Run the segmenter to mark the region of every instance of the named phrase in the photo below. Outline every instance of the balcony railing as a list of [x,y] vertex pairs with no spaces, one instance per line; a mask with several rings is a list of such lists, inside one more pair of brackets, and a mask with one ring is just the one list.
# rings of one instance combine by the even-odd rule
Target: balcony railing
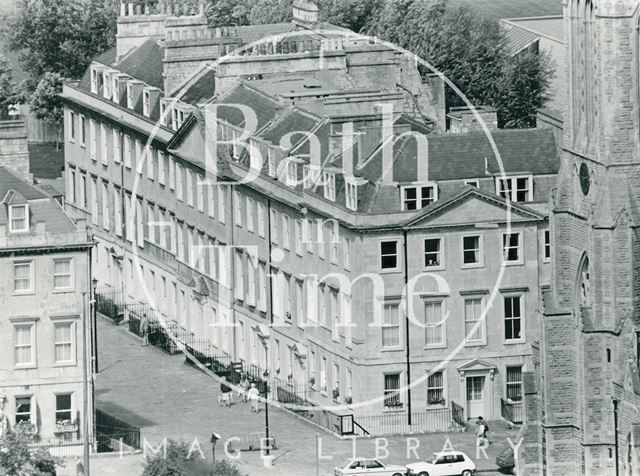
[[521,401],[517,402],[501,399],[501,414],[504,419],[514,424],[521,424],[523,421],[523,402]]

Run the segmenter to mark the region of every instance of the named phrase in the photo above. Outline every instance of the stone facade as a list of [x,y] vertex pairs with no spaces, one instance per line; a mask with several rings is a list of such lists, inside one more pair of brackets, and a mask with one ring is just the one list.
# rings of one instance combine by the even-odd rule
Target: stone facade
[[[638,1],[569,1],[565,7],[565,29],[567,40],[567,106],[564,125],[564,149],[557,188],[552,197],[551,229],[556,245],[554,249],[552,288],[545,292],[541,353],[543,357],[537,378],[535,399],[542,404],[529,409],[532,429],[527,436],[527,475],[594,475],[635,474],[639,472],[632,435],[634,426],[640,422],[637,350],[638,309],[635,302],[639,287],[636,269],[639,258],[636,222],[638,208],[635,200],[640,188],[640,167],[638,163],[639,130],[638,77],[637,59],[638,51]],[[542,422],[542,435],[536,430],[538,422]]]
[[14,120],[6,120],[0,121],[0,167],[3,166],[11,170],[24,180],[30,180],[29,165],[29,156],[27,140],[27,130],[24,121],[18,118]]

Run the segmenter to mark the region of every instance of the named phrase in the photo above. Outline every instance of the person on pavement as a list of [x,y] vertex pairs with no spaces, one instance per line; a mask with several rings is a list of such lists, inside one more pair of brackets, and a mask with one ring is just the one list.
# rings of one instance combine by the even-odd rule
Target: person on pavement
[[247,393],[248,398],[251,403],[251,411],[257,413],[259,412],[259,399],[260,395],[259,391],[256,387],[256,383],[250,383],[251,387],[249,389]]

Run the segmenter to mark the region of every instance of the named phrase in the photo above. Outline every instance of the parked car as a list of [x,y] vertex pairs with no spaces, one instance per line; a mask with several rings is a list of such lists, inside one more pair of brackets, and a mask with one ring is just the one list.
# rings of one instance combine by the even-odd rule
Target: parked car
[[406,472],[406,466],[385,464],[376,459],[356,458],[350,460],[342,467],[336,467],[334,470],[334,476],[366,476],[370,475],[381,476],[405,476]]
[[509,447],[501,451],[496,458],[496,464],[502,471],[507,471],[512,475],[515,467],[515,462],[513,449]]
[[407,466],[407,476],[471,476],[476,474],[476,467],[474,462],[464,453],[455,451],[449,451],[435,453],[423,462],[412,463]]

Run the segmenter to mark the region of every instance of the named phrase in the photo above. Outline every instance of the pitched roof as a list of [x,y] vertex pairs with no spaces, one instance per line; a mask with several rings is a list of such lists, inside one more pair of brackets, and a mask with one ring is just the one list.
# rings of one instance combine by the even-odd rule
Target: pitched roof
[[224,107],[219,105],[241,105],[247,106],[256,114],[257,124],[256,130],[259,130],[272,120],[276,113],[278,106],[277,101],[248,87],[244,83],[240,83],[226,93],[217,102],[219,106],[217,112],[219,117],[237,126],[243,126],[245,122],[245,118],[243,112],[235,106]]
[[[481,131],[467,133],[453,134],[431,134],[427,136],[428,151],[420,151],[418,143],[415,139],[407,137],[396,141],[393,146],[393,179],[398,182],[411,182],[416,180],[419,160],[428,160],[428,178],[435,181],[465,179],[501,173],[501,169],[489,138]],[[536,175],[557,174],[559,167],[558,153],[552,129],[504,129],[491,131],[491,137],[495,144],[504,168],[504,172],[508,174],[524,173]],[[382,170],[382,149],[377,149],[371,157],[364,162],[360,168],[361,174],[374,182],[380,178]]]
[[[314,118],[306,114],[303,114],[295,109],[291,109],[285,114],[274,124],[267,129],[261,134],[262,138],[275,144],[279,144],[281,139],[287,134],[294,132],[299,132],[303,133],[308,132],[315,128],[321,119]],[[290,142],[294,145],[301,141],[305,136],[301,134],[290,135]]]
[[164,49],[156,39],[150,38],[141,45],[128,53],[117,63],[113,67],[118,70],[159,89],[164,89],[163,69]]
[[449,6],[453,7],[468,6],[481,15],[491,19],[497,20],[505,18],[528,17],[559,15],[563,15],[563,9],[561,0],[538,0],[534,1],[528,0],[448,0]]
[[194,105],[205,102],[214,96],[215,88],[215,70],[212,68],[207,68],[201,72],[201,73],[194,81],[179,92],[176,96],[185,102]]
[[[70,233],[76,231],[75,224],[66,214],[59,204],[51,197],[47,195],[36,187],[19,178],[11,171],[4,167],[0,167],[0,197],[5,197],[10,196],[9,200],[13,203],[17,197],[20,203],[25,201],[29,202],[30,219],[31,223],[41,222],[45,222],[45,228],[48,233]],[[0,223],[6,223],[7,217],[4,206],[0,206],[2,213],[0,213]]]
[[505,24],[503,22],[503,28],[505,33],[505,37],[510,53],[514,55],[522,51],[530,46],[534,43],[539,41],[539,36],[531,32],[516,26]]
[[294,24],[288,22],[286,23],[263,24],[257,25],[248,25],[236,27],[237,34],[245,44],[251,43],[266,37],[287,33],[292,30],[295,26]]

